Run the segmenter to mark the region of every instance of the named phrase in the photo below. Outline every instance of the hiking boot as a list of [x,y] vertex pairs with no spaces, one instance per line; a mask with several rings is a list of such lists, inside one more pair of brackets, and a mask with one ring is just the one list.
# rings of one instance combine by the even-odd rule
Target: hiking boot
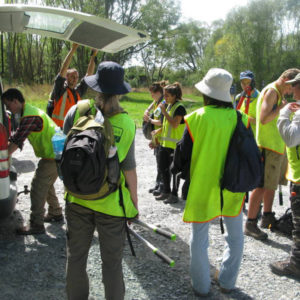
[[158,196],[162,194],[160,193],[162,193],[160,188],[156,189],[151,193],[155,196]]
[[245,225],[245,229],[244,231],[245,235],[250,236],[258,240],[264,240],[268,238],[268,235],[264,232],[259,229],[257,225],[257,220],[247,220]]
[[166,200],[169,196],[171,194],[167,193],[162,193],[158,196],[154,198],[159,201],[162,200]]
[[211,294],[209,292],[207,293],[201,293],[197,291],[193,288],[194,295],[198,297],[207,297]]
[[27,226],[23,226],[23,227],[17,229],[16,232],[17,235],[32,235],[43,234],[45,233],[45,229],[44,225],[40,225],[30,222]]
[[232,289],[227,289],[221,286],[219,282],[219,271],[217,268],[213,277],[213,281],[219,286],[221,293],[228,294],[232,292],[234,290]]
[[290,263],[290,260],[287,260],[283,261],[278,261],[270,264],[271,271],[276,274],[280,276],[292,276],[296,278],[300,279],[300,267],[297,268],[297,267]]
[[50,223],[55,222],[59,222],[63,220],[63,216],[62,214],[58,215],[52,215],[48,213],[48,214],[44,216],[44,222]]
[[159,185],[157,184],[152,188],[151,187],[148,191],[150,192],[148,193],[152,193],[159,188]]
[[165,204],[170,204],[177,203],[179,201],[178,197],[172,194],[165,200],[164,201]]
[[273,212],[266,215],[264,214],[263,213],[260,226],[261,228],[265,228],[270,229],[268,228],[274,227],[274,226],[276,222],[275,213]]

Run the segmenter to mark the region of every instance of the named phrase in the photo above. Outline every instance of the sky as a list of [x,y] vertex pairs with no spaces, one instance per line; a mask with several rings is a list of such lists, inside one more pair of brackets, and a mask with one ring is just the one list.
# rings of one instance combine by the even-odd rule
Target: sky
[[220,19],[225,19],[228,12],[234,7],[243,6],[247,4],[248,0],[181,0],[182,21],[186,21],[190,18],[198,21],[202,21],[206,22],[210,24],[213,21]]

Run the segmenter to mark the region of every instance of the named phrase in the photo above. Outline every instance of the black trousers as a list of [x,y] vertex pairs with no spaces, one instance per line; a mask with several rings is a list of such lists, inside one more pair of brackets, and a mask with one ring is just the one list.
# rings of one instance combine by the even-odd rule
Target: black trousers
[[[159,160],[158,158],[159,164],[159,170],[162,177],[163,186],[162,188],[162,192],[165,193],[171,193],[171,186],[170,188],[171,176],[170,167],[173,160],[174,150],[175,149],[167,148],[161,146],[159,150]],[[173,180],[172,189],[172,194],[173,194],[177,196],[178,182],[175,181],[177,180]]]
[[291,184],[290,191],[291,196],[290,194],[291,207],[294,229],[292,233],[293,238],[293,242],[291,255],[290,262],[298,268],[300,269],[300,187],[299,185]]

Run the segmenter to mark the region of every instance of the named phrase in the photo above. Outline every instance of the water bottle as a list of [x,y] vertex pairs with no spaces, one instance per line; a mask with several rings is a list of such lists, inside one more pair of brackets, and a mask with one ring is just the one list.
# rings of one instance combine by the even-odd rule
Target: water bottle
[[[161,113],[161,108],[158,106],[154,112],[154,116],[156,117],[160,117]],[[161,104],[165,104],[166,102],[164,99],[161,103]]]
[[64,143],[65,143],[66,136],[59,127],[56,127],[55,129],[55,133],[52,137],[51,141],[52,141],[53,148],[55,155],[55,159],[60,161],[64,147]]

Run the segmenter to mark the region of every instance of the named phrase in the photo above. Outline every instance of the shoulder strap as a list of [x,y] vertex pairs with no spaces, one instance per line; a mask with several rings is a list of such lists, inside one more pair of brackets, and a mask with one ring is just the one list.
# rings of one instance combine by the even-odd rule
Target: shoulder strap
[[80,117],[86,115],[90,110],[90,101],[88,100],[82,100],[77,103],[77,107],[79,114]]

